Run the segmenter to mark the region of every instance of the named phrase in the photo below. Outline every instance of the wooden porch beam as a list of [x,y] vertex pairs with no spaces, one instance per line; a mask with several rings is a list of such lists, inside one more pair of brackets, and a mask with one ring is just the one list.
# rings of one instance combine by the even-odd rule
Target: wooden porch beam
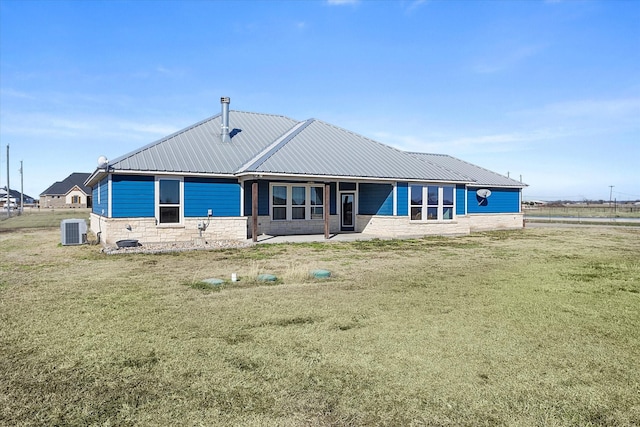
[[252,241],[257,243],[258,229],[257,231],[258,225],[258,182],[254,181],[252,184]]
[[324,186],[323,211],[324,209],[324,238],[329,240],[330,236],[330,184],[326,183]]

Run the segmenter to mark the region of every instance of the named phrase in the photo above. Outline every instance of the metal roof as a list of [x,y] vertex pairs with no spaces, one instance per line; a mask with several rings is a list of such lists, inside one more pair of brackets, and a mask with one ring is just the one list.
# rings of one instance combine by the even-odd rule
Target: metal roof
[[284,144],[276,151],[255,166],[255,171],[265,173],[302,174],[317,176],[331,176],[383,178],[467,182],[468,178],[456,172],[432,163],[418,159],[405,152],[319,120],[311,119],[302,127]]
[[[142,172],[240,176],[248,174],[266,174],[300,176],[318,176],[451,182],[500,186],[523,187],[521,183],[450,156],[405,152],[325,122],[314,119],[299,121],[284,116],[254,113],[233,110],[229,112],[230,142],[223,142],[221,136],[222,114],[216,115],[109,162],[108,172]],[[85,181],[91,185],[107,173],[106,169],[98,169]]]
[[454,171],[467,177],[472,185],[485,186],[518,187],[526,187],[527,185],[521,182],[470,163],[446,154],[441,154],[421,153],[411,152],[409,154],[419,159],[433,163]]
[[221,115],[219,114],[109,162],[109,167],[119,171],[127,170],[187,173],[233,174],[250,159],[296,124],[295,120],[282,116],[232,111],[230,115],[230,125],[231,143],[222,142],[220,135],[221,123]]

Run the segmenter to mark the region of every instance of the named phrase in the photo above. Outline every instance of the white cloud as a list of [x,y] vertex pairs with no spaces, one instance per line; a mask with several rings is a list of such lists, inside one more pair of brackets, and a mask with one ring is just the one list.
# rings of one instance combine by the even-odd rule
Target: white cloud
[[567,136],[567,132],[562,129],[536,129],[527,131],[483,132],[469,131],[467,135],[449,133],[412,135],[402,135],[383,132],[374,133],[374,138],[403,150],[408,151],[439,153],[449,153],[454,152],[460,155],[467,153],[504,153],[517,151],[521,152],[530,149],[534,142],[543,141],[550,141]]
[[426,4],[429,0],[415,0],[410,2],[408,6],[406,8],[406,12],[410,13],[422,6]]
[[24,99],[32,100],[36,99],[35,97],[25,92],[20,91],[9,88],[8,89],[4,89],[0,90],[0,96],[3,97],[10,97]]
[[327,0],[327,4],[332,5],[342,5],[355,4],[359,3],[360,0]]
[[507,49],[496,47],[494,51],[506,51],[506,53],[499,55],[488,55],[484,58],[476,60],[472,68],[474,72],[484,74],[489,74],[501,72],[513,68],[525,60],[536,55],[544,49],[544,45],[524,45]]
[[556,114],[564,116],[581,117],[606,116],[624,117],[631,116],[638,120],[640,117],[640,98],[626,98],[622,99],[592,100],[594,99],[563,102],[547,105],[542,111],[548,114]]

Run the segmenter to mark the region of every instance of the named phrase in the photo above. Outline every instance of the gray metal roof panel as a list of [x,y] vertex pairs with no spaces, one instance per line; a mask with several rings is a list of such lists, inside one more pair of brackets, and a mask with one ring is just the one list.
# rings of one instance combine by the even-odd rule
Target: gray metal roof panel
[[120,157],[110,162],[110,167],[119,171],[129,170],[186,173],[217,173],[232,174],[256,154],[299,122],[283,116],[230,111],[230,125],[233,135],[230,143],[222,143],[220,136],[221,119],[219,114]]
[[446,154],[418,153],[412,152],[411,155],[422,160],[434,163],[468,177],[473,185],[488,186],[516,187],[520,188],[528,186],[521,182],[489,170]]
[[408,179],[438,181],[467,182],[468,178],[456,172],[427,161],[421,160],[405,152],[319,120],[311,120],[309,124],[302,129],[274,153],[255,168],[256,172],[329,176],[343,176]]
[[221,114],[209,118],[111,161],[109,167],[117,171],[141,171],[177,173],[236,174],[254,172],[299,175],[361,177],[473,183],[517,187],[526,186],[519,182],[447,155],[405,152],[319,120],[311,119],[301,122],[283,116],[244,112],[232,110],[229,115],[232,139],[230,143],[223,143],[220,138]]

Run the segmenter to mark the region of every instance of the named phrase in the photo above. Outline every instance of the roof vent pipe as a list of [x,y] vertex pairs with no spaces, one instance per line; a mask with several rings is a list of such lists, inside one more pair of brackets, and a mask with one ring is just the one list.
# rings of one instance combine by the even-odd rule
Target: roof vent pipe
[[223,143],[231,141],[229,127],[229,111],[230,97],[221,97],[222,111],[221,137]]

